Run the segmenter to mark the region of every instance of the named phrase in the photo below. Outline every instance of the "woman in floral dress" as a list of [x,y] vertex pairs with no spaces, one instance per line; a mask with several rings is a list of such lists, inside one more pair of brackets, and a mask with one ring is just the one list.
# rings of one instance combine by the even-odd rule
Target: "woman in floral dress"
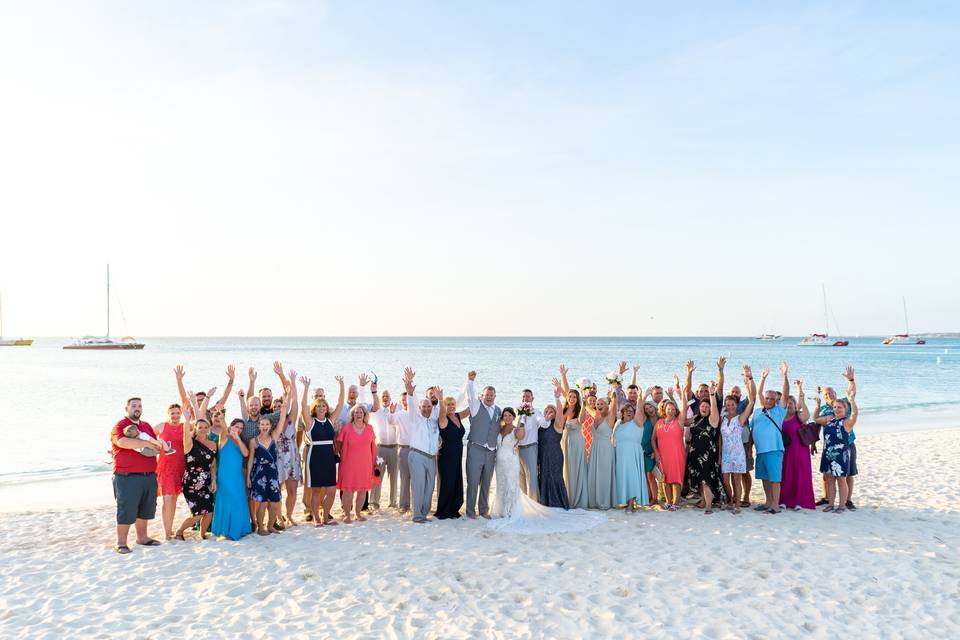
[[[182,440],[185,464],[181,485],[182,491],[192,515],[185,519],[176,533],[176,538],[183,540],[185,531],[199,522],[201,539],[205,538],[212,518],[216,488],[216,459],[218,443],[212,439],[211,426],[204,417],[194,422],[188,414],[186,423],[183,427],[183,436]],[[195,395],[192,399],[195,406]]]

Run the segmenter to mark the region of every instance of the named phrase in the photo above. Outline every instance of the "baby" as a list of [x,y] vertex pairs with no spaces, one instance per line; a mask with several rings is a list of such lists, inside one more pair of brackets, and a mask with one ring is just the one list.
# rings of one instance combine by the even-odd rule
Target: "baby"
[[[139,430],[136,425],[131,424],[125,427],[123,432],[125,437],[132,438],[155,443],[161,447],[166,455],[170,455],[176,452],[171,448],[169,443],[152,437],[146,433]],[[143,455],[148,456],[155,456],[160,455],[158,451],[150,447],[144,447],[136,450]]]

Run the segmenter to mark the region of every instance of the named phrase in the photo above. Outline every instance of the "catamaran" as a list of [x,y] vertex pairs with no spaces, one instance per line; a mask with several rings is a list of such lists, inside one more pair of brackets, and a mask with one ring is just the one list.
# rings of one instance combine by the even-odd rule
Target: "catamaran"
[[905,326],[905,333],[891,336],[883,340],[883,345],[922,345],[926,344],[926,341],[922,339],[911,337],[909,334],[909,327],[905,297],[902,297]]
[[123,337],[120,341],[116,341],[110,338],[110,272],[108,263],[107,268],[106,290],[107,292],[107,330],[105,336],[100,337],[94,336],[85,336],[75,341],[73,344],[64,346],[63,349],[74,350],[122,350],[143,349],[145,345],[128,336]]
[[823,333],[813,333],[801,340],[798,346],[823,346],[844,347],[849,345],[849,341],[833,339],[829,335],[829,319],[825,285],[822,284],[822,292],[824,308],[825,330]]
[[32,345],[33,340],[21,338],[13,339],[3,339],[2,302],[0,302],[0,346],[28,346]]
[[778,334],[763,333],[756,338],[761,341],[782,341],[783,337]]

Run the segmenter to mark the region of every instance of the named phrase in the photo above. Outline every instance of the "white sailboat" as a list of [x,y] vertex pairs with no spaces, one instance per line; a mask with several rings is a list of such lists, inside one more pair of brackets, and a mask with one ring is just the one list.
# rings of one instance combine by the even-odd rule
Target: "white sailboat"
[[912,337],[909,334],[909,327],[905,297],[902,297],[905,326],[905,333],[901,334],[897,334],[886,338],[883,342],[884,345],[922,345],[927,344],[925,340]]
[[813,333],[803,339],[798,345],[801,346],[821,346],[844,347],[849,345],[849,341],[830,338],[829,333],[829,316],[825,289],[825,285],[822,284],[822,291],[824,310],[825,329],[823,333]]
[[33,340],[21,338],[13,339],[4,339],[3,336],[2,302],[0,301],[0,346],[28,346],[32,345]]
[[107,330],[105,336],[100,337],[94,336],[86,336],[75,341],[73,344],[64,346],[63,349],[72,350],[124,350],[143,349],[145,345],[128,336],[123,337],[120,341],[116,341],[110,338],[110,272],[108,263],[107,268],[106,290],[107,292]]

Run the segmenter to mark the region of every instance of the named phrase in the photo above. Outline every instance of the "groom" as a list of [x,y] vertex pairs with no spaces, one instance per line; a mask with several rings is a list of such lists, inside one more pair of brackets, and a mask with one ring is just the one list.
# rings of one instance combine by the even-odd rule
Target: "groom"
[[470,370],[465,390],[469,404],[471,419],[466,462],[467,496],[466,513],[469,518],[476,519],[477,515],[478,489],[479,491],[479,512],[482,517],[490,520],[488,501],[490,486],[494,471],[501,416],[501,408],[495,405],[496,391],[492,386],[485,386],[478,400],[475,384],[476,372]]

